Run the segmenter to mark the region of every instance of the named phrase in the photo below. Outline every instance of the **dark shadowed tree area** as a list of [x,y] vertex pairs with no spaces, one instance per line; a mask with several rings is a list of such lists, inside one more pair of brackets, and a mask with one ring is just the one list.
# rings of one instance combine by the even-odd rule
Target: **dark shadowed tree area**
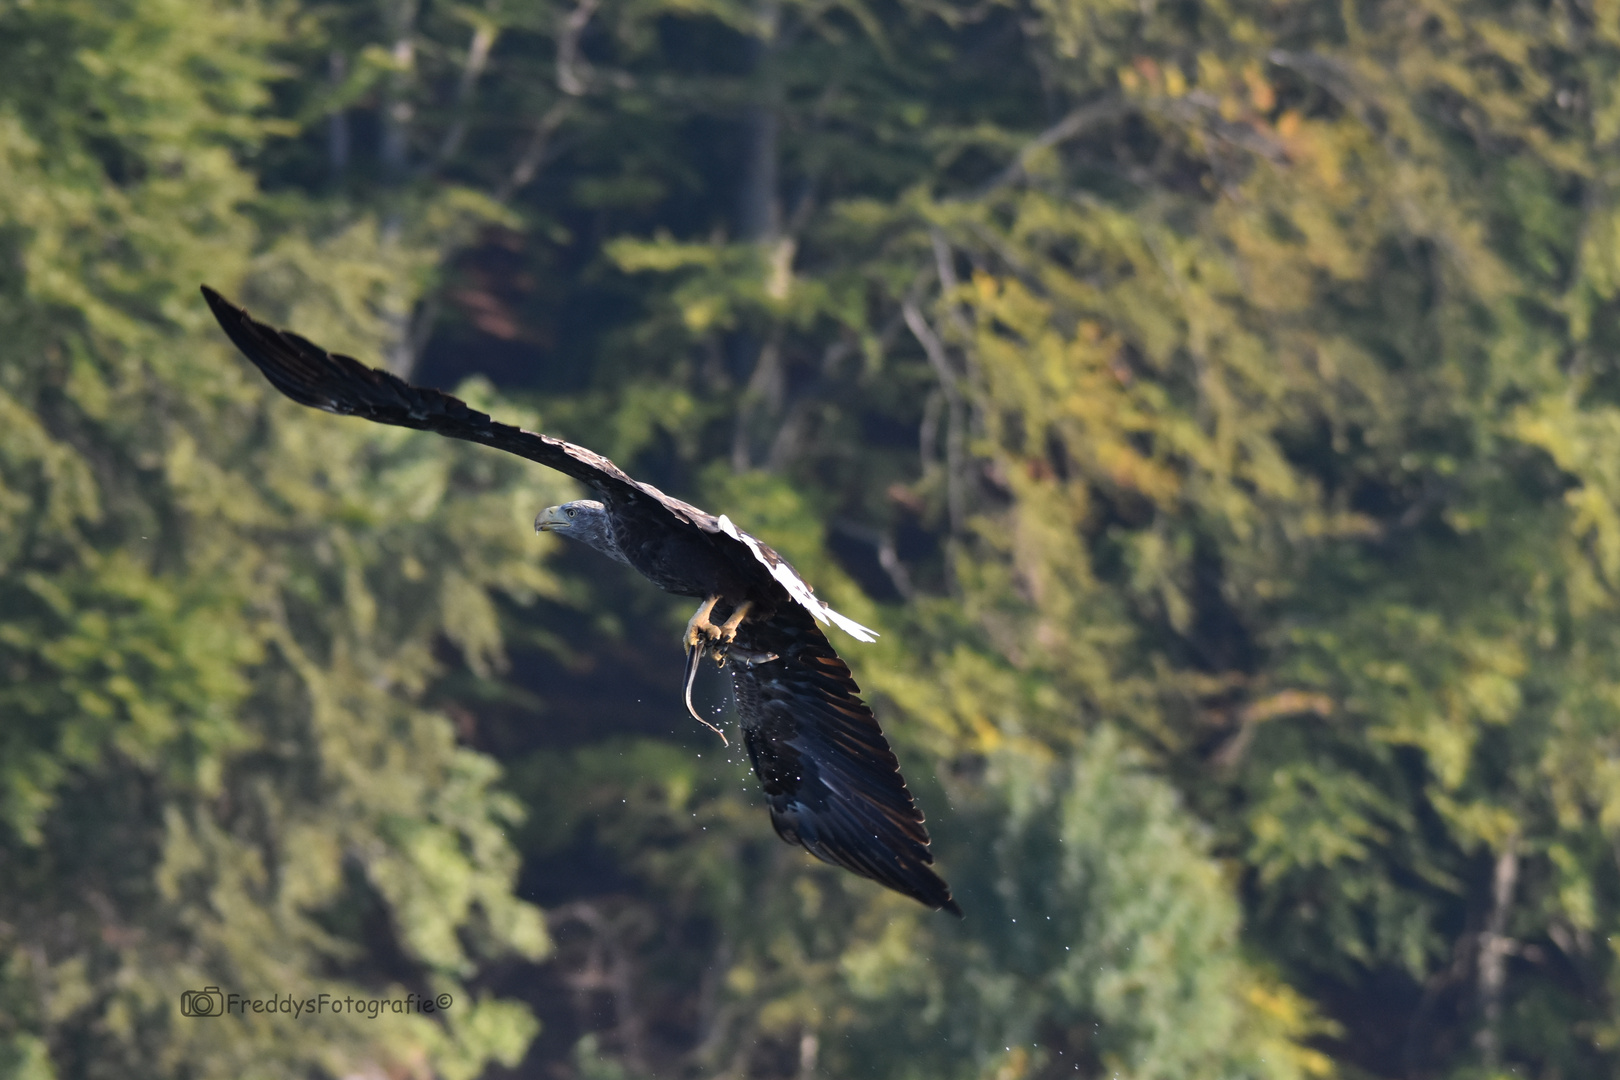
[[[0,1078],[426,1078],[512,1080],[953,1080],[1591,1077],[1620,1068],[1620,7],[1589,0],[0,0]],[[579,494],[565,478],[483,448],[308,411],[280,397],[227,345],[196,292],[204,281],[318,341],[609,455],[638,477],[735,520],[782,550],[833,605],[883,634],[873,646],[834,636],[898,752],[967,919],[933,913],[779,842],[743,755],[685,716],[678,635],[692,608],[595,554],[531,532],[536,510]],[[181,993],[215,986],[250,997],[449,1000],[436,1011],[182,1016]],[[700,709],[732,722],[713,669],[698,684]]]

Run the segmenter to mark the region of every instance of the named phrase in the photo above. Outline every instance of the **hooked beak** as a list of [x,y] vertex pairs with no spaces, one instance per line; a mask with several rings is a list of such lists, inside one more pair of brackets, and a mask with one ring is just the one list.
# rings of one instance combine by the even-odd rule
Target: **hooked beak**
[[535,520],[536,533],[568,528],[570,524],[564,511],[561,506],[552,506],[542,511]]

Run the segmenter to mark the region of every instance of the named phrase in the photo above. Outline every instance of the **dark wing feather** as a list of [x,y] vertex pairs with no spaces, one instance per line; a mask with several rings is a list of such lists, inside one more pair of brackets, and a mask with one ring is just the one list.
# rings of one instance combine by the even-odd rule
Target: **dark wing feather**
[[508,451],[557,470],[593,488],[618,512],[636,514],[660,528],[696,529],[743,574],[757,579],[764,588],[778,588],[821,620],[836,623],[862,640],[871,640],[876,634],[836,613],[814,597],[809,586],[785,560],[769,546],[728,522],[630,477],[604,456],[563,440],[500,423],[449,394],[412,385],[386,371],[370,367],[346,355],[332,353],[299,335],[262,323],[206,285],[200,290],[227,336],[282,394],[301,404],[337,414],[358,416],[375,422],[426,430]]
[[[931,907],[962,915],[946,883],[934,872],[925,822],[898,771],[898,762],[849,671],[806,611],[796,606],[782,608],[767,620],[742,624],[730,664],[744,743],[767,798],[773,825],[781,839],[801,846],[822,860],[862,875]],[[779,659],[750,665],[737,657],[775,653]]]
[[351,415],[381,423],[426,430],[508,451],[562,472],[609,497],[652,499],[686,523],[697,525],[706,532],[719,533],[718,519],[632,479],[607,458],[577,444],[498,422],[451,395],[432,389],[416,387],[384,370],[372,368],[349,356],[331,353],[299,335],[262,323],[206,285],[200,290],[228,337],[280,392],[298,403],[342,415]]

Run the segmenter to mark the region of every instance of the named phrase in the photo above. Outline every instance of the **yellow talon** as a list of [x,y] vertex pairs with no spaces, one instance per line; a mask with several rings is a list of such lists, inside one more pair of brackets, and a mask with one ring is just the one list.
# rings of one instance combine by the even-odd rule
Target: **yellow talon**
[[740,626],[752,608],[752,602],[745,601],[737,606],[722,625],[716,625],[712,620],[712,612],[720,597],[716,595],[707,598],[690,619],[682,641],[689,654],[703,649],[706,643],[709,655],[721,666],[725,663],[727,649],[734,641]]
[[737,607],[726,621],[719,629],[719,636],[722,644],[729,645],[734,641],[738,628],[751,609],[752,601],[745,601]]
[[720,598],[718,594],[707,598],[690,619],[683,640],[685,645],[689,651],[698,647],[700,641],[705,638],[712,638],[718,634],[720,628],[715,627],[710,618],[711,612]]

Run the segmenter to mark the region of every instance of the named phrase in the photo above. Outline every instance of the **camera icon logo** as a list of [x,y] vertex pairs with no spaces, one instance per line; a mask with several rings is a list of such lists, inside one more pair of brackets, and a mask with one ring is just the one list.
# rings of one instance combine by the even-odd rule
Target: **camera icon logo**
[[192,1017],[213,1017],[223,1015],[225,1007],[223,992],[216,986],[210,986],[200,990],[182,991],[180,1003],[182,1015]]

